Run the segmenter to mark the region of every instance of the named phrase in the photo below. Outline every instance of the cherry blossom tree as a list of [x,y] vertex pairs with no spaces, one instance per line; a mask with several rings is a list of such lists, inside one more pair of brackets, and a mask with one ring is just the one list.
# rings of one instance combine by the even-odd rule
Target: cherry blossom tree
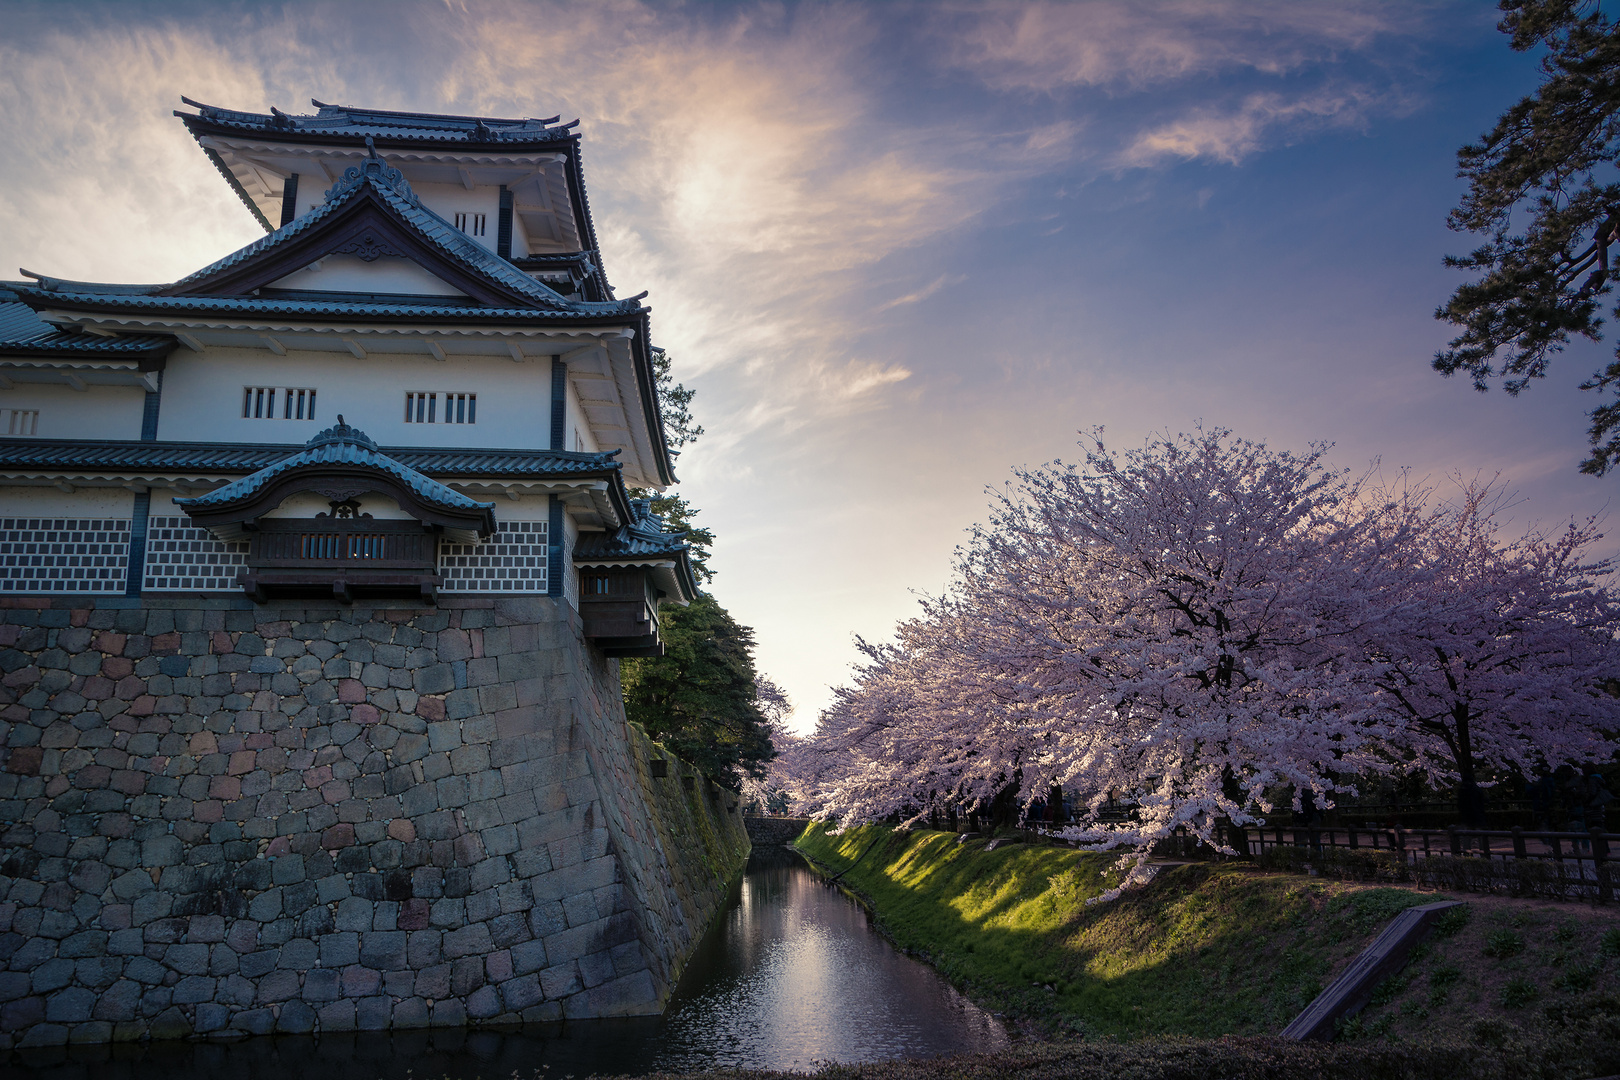
[[[1432,787],[1456,787],[1460,812],[1466,824],[1484,825],[1480,771],[1514,770],[1522,775],[1611,757],[1620,725],[1620,701],[1603,686],[1620,675],[1615,636],[1620,627],[1620,606],[1606,582],[1613,562],[1592,557],[1589,550],[1601,537],[1594,521],[1573,524],[1551,536],[1535,530],[1514,540],[1502,537],[1509,502],[1493,483],[1460,485],[1459,497],[1422,515],[1417,527],[1406,530],[1412,541],[1408,600],[1398,616],[1369,625],[1366,649],[1385,703],[1399,718],[1389,741],[1407,771],[1424,774]],[[1385,502],[1403,522],[1413,520],[1409,498]]]
[[[1585,554],[1599,537],[1592,524],[1505,542],[1502,502],[1476,486],[1455,503],[1433,506],[1427,488],[1373,486],[1326,467],[1323,446],[1297,456],[1215,430],[1150,440],[1142,449],[1117,455],[1095,438],[1082,465],[1020,470],[958,556],[955,581],[883,645],[862,644],[863,662],[826,711],[794,767],[799,803],[845,824],[991,804],[1015,791],[1026,806],[1058,784],[1086,805],[1070,836],[1126,851],[1138,879],[1152,843],[1183,828],[1218,847],[1217,823],[1261,824],[1278,797],[1328,808],[1366,776],[1419,772],[1435,784],[1477,785],[1479,768],[1541,768],[1612,754],[1620,703],[1599,688],[1615,671],[1616,601],[1605,580],[1610,565]],[[1130,821],[1104,823],[1101,811],[1118,798],[1134,805]]]
[[[1055,783],[1085,798],[1089,813],[1074,835],[1143,853],[1153,841],[1183,827],[1213,843],[1217,821],[1258,822],[1279,787],[1312,791],[1329,801],[1345,776],[1388,767],[1377,751],[1388,730],[1358,644],[1366,624],[1385,616],[1400,582],[1383,533],[1366,515],[1346,517],[1357,505],[1357,485],[1323,465],[1324,447],[1296,456],[1215,431],[1152,440],[1145,448],[1118,456],[1096,440],[1080,468],[1060,464],[1020,472],[959,558],[957,581],[943,596],[925,602],[925,617],[903,626],[896,644],[868,651],[869,663],[829,710],[819,738],[845,740],[850,760],[825,808],[843,820],[869,819],[905,806],[917,817],[944,801],[984,801],[1014,782],[1031,802]],[[1134,821],[1105,827],[1096,817],[1111,796],[1135,802]]]

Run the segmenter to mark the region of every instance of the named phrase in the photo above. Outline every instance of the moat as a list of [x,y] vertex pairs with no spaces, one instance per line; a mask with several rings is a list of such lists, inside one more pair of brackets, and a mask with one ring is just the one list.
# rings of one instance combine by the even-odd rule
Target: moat
[[896,951],[870,927],[865,911],[810,870],[796,853],[777,848],[757,848],[720,924],[711,931],[690,963],[667,1012],[661,1017],[620,1021],[591,1021],[516,1030],[435,1030],[309,1037],[281,1036],[222,1043],[181,1043],[63,1049],[16,1057],[0,1068],[0,1076],[46,1080],[199,1080],[216,1077],[298,1077],[302,1080],[402,1080],[413,1077],[559,1077],[725,1068],[807,1070],[820,1061],[856,1062],[991,1050],[1006,1045],[1007,1035],[997,1019],[965,999],[929,967]]

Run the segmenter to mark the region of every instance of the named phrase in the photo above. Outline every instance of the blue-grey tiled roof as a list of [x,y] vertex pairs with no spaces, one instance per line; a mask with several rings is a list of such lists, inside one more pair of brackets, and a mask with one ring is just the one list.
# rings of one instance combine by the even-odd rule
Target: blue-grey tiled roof
[[402,482],[425,502],[462,511],[491,511],[495,504],[476,501],[382,453],[368,436],[342,422],[313,437],[303,449],[249,475],[201,496],[174,500],[188,509],[203,510],[224,506],[252,496],[277,478],[293,470],[310,466],[338,464],[363,467],[389,474]]
[[496,143],[526,144],[556,142],[574,138],[576,122],[557,124],[558,117],[517,119],[413,113],[358,108],[312,101],[319,111],[313,115],[291,115],[274,108],[269,115],[225,109],[182,98],[185,103],[199,109],[199,115],[176,113],[188,122],[200,120],[222,127],[244,131],[265,132],[280,136],[344,136],[427,142],[485,144]]
[[569,309],[492,308],[470,305],[426,304],[340,299],[318,301],[279,297],[161,297],[38,288],[17,290],[42,305],[62,301],[106,310],[208,312],[319,317],[339,316],[396,319],[430,319],[439,321],[474,318],[478,321],[537,321],[598,318],[639,311],[635,304],[578,304]]
[[[0,439],[0,468],[21,469],[126,470],[224,474],[253,472],[273,464],[298,451],[296,445],[21,439]],[[622,467],[613,458],[617,452],[591,453],[539,450],[428,448],[383,448],[386,455],[410,468],[439,477],[503,477],[533,479],[616,475]]]
[[685,553],[690,549],[683,539],[685,532],[667,532],[663,520],[650,512],[650,500],[635,499],[630,501],[631,520],[615,531],[582,534],[576,549],[576,559],[606,560],[663,557],[674,557]]
[[159,335],[122,335],[114,337],[65,332],[42,321],[10,285],[0,285],[0,352],[13,355],[20,353],[44,357],[90,357],[136,359],[155,353],[160,354],[175,347],[174,339]]
[[0,341],[17,343],[40,339],[59,332],[56,328],[40,320],[33,310],[21,302],[16,293],[10,289],[0,286]]

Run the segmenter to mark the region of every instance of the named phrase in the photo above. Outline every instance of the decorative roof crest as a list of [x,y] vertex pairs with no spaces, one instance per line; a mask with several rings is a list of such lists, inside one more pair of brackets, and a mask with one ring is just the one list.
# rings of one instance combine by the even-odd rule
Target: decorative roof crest
[[305,449],[313,449],[319,446],[341,443],[347,443],[361,446],[373,450],[377,450],[377,443],[359,429],[346,424],[342,415],[338,413],[338,423],[320,432],[306,443]]
[[336,196],[344,194],[369,178],[374,178],[414,204],[417,200],[408,183],[399,169],[389,166],[376,150],[373,138],[367,135],[364,142],[370,156],[358,166],[352,166],[346,169],[339,181],[324,193],[324,201],[331,202]]
[[664,541],[671,542],[687,535],[686,531],[670,531],[663,519],[652,511],[653,500],[649,498],[630,499],[631,519],[622,526],[618,532],[619,538],[626,539],[632,535]]

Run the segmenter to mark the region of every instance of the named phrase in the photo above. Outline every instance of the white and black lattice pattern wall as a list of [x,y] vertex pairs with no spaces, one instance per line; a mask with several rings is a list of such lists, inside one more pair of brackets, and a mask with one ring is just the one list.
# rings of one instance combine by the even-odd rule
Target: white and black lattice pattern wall
[[237,575],[245,568],[249,544],[245,541],[228,543],[217,540],[205,530],[194,526],[187,517],[151,517],[148,526],[143,592],[183,591],[188,592],[232,592],[240,590]]
[[547,590],[548,527],[545,521],[498,522],[496,533],[486,541],[474,545],[442,541],[439,546],[439,572],[442,578],[440,591],[449,594],[488,593],[519,594],[545,594]]
[[130,523],[128,519],[28,518],[4,518],[0,520],[0,593],[124,593],[127,582]]

